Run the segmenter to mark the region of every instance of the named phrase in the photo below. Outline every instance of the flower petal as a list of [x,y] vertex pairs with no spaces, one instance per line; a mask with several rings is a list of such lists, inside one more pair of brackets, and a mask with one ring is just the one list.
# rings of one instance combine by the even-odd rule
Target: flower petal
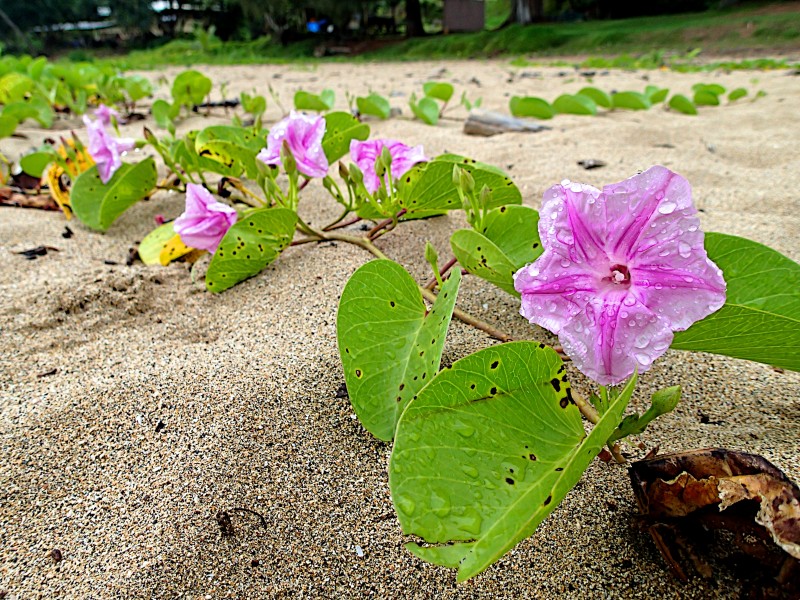
[[217,201],[202,185],[194,184],[187,184],[186,209],[174,222],[173,229],[187,246],[208,251],[214,253],[228,230],[237,220],[237,214],[235,209]]
[[587,299],[597,294],[596,278],[580,266],[568,260],[561,255],[548,250],[541,255],[535,262],[517,271],[514,276],[515,288],[522,296],[521,314],[531,322],[558,334],[566,323],[579,312]]
[[653,362],[667,350],[673,338],[669,325],[646,306],[640,302],[629,292],[621,291],[595,297],[567,322],[559,334],[559,339],[565,351],[580,371],[602,385],[611,385],[619,383],[631,375],[637,368],[640,373],[649,369]]
[[545,192],[539,222],[539,232],[544,248],[549,249],[574,263],[582,265],[589,270],[605,269],[607,262],[603,247],[603,241],[606,236],[606,225],[604,207],[600,191],[590,186],[564,180],[562,184],[554,186]]

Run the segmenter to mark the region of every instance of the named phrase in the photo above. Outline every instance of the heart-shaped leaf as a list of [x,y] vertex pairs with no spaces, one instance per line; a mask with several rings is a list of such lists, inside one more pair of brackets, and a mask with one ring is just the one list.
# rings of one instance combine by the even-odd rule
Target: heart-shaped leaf
[[382,119],[388,119],[391,113],[391,108],[388,100],[382,96],[372,93],[365,97],[360,97],[356,98],[356,102],[359,113],[363,115],[369,115],[378,117]]
[[335,100],[335,96],[333,90],[324,90],[321,95],[314,94],[301,90],[294,95],[294,105],[297,110],[305,110],[319,112],[323,112],[331,109]]
[[698,115],[697,110],[694,104],[690,99],[683,95],[678,94],[672,97],[669,102],[669,107],[682,113],[688,115]]
[[430,98],[426,97],[421,98],[418,102],[413,96],[409,104],[409,105],[414,115],[419,119],[429,125],[436,125],[438,122],[440,114],[440,110],[438,104]]
[[350,400],[362,424],[375,436],[386,441],[393,439],[397,421],[406,405],[438,371],[447,330],[453,311],[460,281],[460,271],[454,271],[445,283],[430,312],[426,308],[416,282],[399,264],[388,260],[375,260],[360,267],[348,282],[341,296],[337,318],[338,344]]
[[177,105],[182,105],[190,108],[197,104],[201,104],[212,89],[212,81],[207,77],[198,71],[194,70],[188,70],[179,74],[174,80],[171,93],[174,101]]
[[701,91],[710,93],[716,96],[719,96],[725,93],[726,89],[724,86],[717,84],[711,84],[699,83],[692,86],[692,90],[695,92],[699,92]]
[[462,208],[461,200],[452,182],[453,166],[456,162],[469,171],[475,182],[475,189],[480,190],[485,186],[492,191],[492,199],[489,208],[521,203],[521,193],[511,179],[495,168],[489,169],[482,168],[472,161],[462,157],[457,161],[450,156],[419,165],[404,175],[398,183],[398,190],[401,204],[407,211],[407,217],[421,218],[455,209]]
[[517,205],[499,207],[488,212],[483,221],[481,232],[466,229],[455,231],[450,240],[452,250],[459,263],[470,273],[479,276],[515,296],[519,296],[514,287],[513,274],[522,267],[536,259],[542,252],[541,244],[538,233],[538,212],[529,207]]
[[620,92],[612,95],[612,99],[613,107],[632,110],[645,110],[650,108],[651,104],[649,99],[643,94],[636,92],[629,91],[627,92]]
[[554,350],[527,340],[490,347],[462,359],[437,375],[409,404],[399,422],[390,464],[390,489],[404,534],[420,536],[427,545],[407,544],[408,549],[426,561],[457,568],[459,582],[480,573],[521,540],[528,537],[569,492],[618,425],[636,382],[632,377],[587,437],[579,411],[573,402],[563,363]]
[[361,122],[352,115],[346,112],[333,112],[325,115],[326,129],[322,144],[323,149],[330,165],[350,152],[350,144],[352,140],[366,140],[369,136],[370,130],[369,126]]
[[744,97],[748,96],[748,91],[744,88],[740,87],[733,90],[729,93],[728,98],[729,102],[733,102]]
[[694,97],[694,103],[699,106],[715,106],[720,105],[719,96],[711,92],[704,89],[695,92]]
[[705,233],[705,245],[709,258],[721,268],[727,285],[726,303],[720,310],[693,325],[686,332],[676,332],[672,348],[716,353],[764,363],[800,372],[800,265],[777,252],[756,242],[739,237],[717,233]]
[[298,215],[288,208],[264,208],[254,210],[244,215],[226,233],[212,259],[206,274],[206,287],[209,291],[217,293],[226,290],[244,280],[257,274],[277,258],[281,251],[291,243]]
[[245,172],[249,178],[255,179],[259,173],[255,164],[257,154],[266,144],[265,140],[266,136],[261,134],[256,134],[252,130],[240,127],[223,125],[214,125],[199,132],[195,140],[195,150],[200,157],[205,157],[220,163],[229,169],[234,169],[239,173]]
[[645,90],[645,94],[651,103],[652,104],[657,104],[663,102],[666,98],[670,90],[666,88],[661,88],[652,85],[648,85]]
[[531,117],[541,119],[551,119],[556,113],[555,109],[545,100],[537,97],[523,97],[515,96],[511,98],[509,105],[511,114],[516,117]]
[[45,168],[52,162],[55,156],[55,152],[45,150],[30,153],[20,158],[20,166],[25,173],[34,177],[40,178],[43,176]]
[[93,166],[79,175],[75,180],[70,193],[71,209],[79,220],[92,229],[106,231],[115,220],[127,209],[151,193],[155,187],[157,179],[156,163],[152,157],[148,158],[136,164],[123,163],[106,184],[102,183],[97,167]]
[[565,114],[588,115],[596,115],[597,111],[597,106],[593,99],[588,96],[563,94],[554,101],[552,106],[557,112]]
[[452,97],[454,92],[454,88],[451,84],[444,82],[426,82],[423,86],[423,90],[426,97],[438,99],[445,103],[447,103]]
[[589,97],[599,106],[606,108],[612,108],[612,101],[610,96],[606,92],[595,87],[583,87],[577,94]]

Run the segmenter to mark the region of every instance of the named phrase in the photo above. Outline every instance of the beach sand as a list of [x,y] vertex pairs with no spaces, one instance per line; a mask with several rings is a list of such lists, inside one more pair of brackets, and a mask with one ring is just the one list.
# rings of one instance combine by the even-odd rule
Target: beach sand
[[[331,243],[290,248],[262,274],[219,296],[204,292],[202,260],[194,283],[184,263],[162,267],[124,266],[130,248],[153,227],[156,213],[175,218],[183,209],[182,195],[161,193],[129,210],[102,236],[72,221],[73,238],[62,237],[67,221],[58,213],[0,207],[0,598],[154,598],[381,597],[404,598],[736,598],[742,593],[735,566],[714,562],[715,578],[682,584],[670,575],[649,536],[638,527],[634,500],[625,467],[595,461],[575,489],[533,535],[472,581],[456,585],[455,572],[424,563],[408,553],[391,502],[386,471],[391,448],[363,431],[347,399],[336,395],[343,381],[334,332],[338,298],[350,274],[372,257],[357,247]],[[662,110],[555,117],[548,132],[476,138],[461,133],[465,110],[455,106],[437,128],[408,120],[407,99],[435,76],[491,109],[506,112],[511,95],[535,95],[550,99],[582,88],[589,78],[570,67],[511,67],[507,61],[200,67],[217,84],[228,81],[228,96],[273,85],[287,107],[296,89],[337,91],[337,109],[347,109],[344,92],[386,94],[404,115],[385,122],[369,121],[373,135],[423,145],[430,156],[449,150],[506,168],[521,190],[526,204],[538,208],[543,190],[566,178],[601,187],[659,163],[689,179],[705,230],[747,236],[800,261],[800,78],[785,71],[681,74],[664,71],[597,71],[592,84],[606,90],[643,90],[649,83],[687,94],[698,81],[766,91],[765,97],[705,109],[696,118]],[[682,403],[640,437],[645,446],[667,452],[714,446],[760,453],[798,482],[800,475],[800,375],[726,357],[670,351],[642,378],[630,408],[642,411],[651,393],[668,385],[683,384]],[[426,239],[448,260],[450,233],[465,224],[461,214],[401,225],[377,244],[422,282],[430,275],[422,257]],[[521,339],[555,340],[518,316],[518,301],[472,276],[462,286],[458,305]],[[454,319],[442,360],[446,364],[496,342]],[[300,213],[317,225],[336,217],[337,207],[316,182],[303,191]],[[27,139],[0,140],[0,151],[13,158],[53,133],[23,126]],[[193,117],[181,123],[180,132],[224,121],[225,117]],[[59,249],[30,262],[16,253],[41,244]],[[215,514],[228,510],[235,534],[223,538]],[[587,172],[575,163],[585,158],[606,161],[605,167]],[[570,366],[572,385],[587,394],[589,382]],[[270,100],[267,123],[277,120],[282,111]],[[130,135],[141,136],[140,123],[123,128]],[[79,118],[59,126],[81,128]],[[170,81],[180,68],[162,72]]]

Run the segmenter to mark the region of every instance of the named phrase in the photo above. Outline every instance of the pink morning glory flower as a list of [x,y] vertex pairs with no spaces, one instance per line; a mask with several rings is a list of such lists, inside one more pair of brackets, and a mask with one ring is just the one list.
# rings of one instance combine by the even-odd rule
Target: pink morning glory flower
[[120,117],[120,113],[116,110],[105,105],[101,103],[95,110],[94,115],[104,124],[102,125],[108,126],[111,122],[112,117],[119,121]]
[[237,213],[235,209],[225,204],[219,202],[200,184],[187,184],[186,203],[185,211],[174,221],[173,228],[187,246],[194,248],[206,250],[213,254],[216,250],[224,236],[237,219]]
[[380,139],[367,141],[352,140],[350,144],[350,154],[353,161],[364,174],[364,183],[367,190],[373,194],[380,188],[380,180],[375,170],[375,162],[380,155],[384,147],[388,148],[392,158],[391,173],[393,179],[397,180],[416,164],[430,160],[425,156],[422,145],[410,147],[396,140]]
[[544,193],[539,229],[544,252],[536,261],[515,273],[515,287],[522,295],[521,315],[558,335],[561,345],[581,372],[603,385],[620,383],[637,369],[642,373],[670,347],[674,331],[681,331],[723,306],[726,286],[720,269],[708,258],[688,182],[682,177],[659,165],[627,180],[598,189],[566,180]]
[[83,121],[86,126],[89,140],[88,150],[97,165],[101,180],[104,184],[108,182],[116,171],[122,164],[121,155],[135,147],[135,140],[128,138],[116,138],[109,135],[106,131],[102,119],[92,120],[84,114]]
[[297,168],[299,172],[309,177],[323,177],[327,174],[329,163],[322,147],[322,142],[327,124],[322,116],[312,116],[292,111],[289,116],[275,124],[270,131],[267,138],[267,147],[259,152],[257,158],[269,165],[281,165],[281,149],[285,139],[297,164]]

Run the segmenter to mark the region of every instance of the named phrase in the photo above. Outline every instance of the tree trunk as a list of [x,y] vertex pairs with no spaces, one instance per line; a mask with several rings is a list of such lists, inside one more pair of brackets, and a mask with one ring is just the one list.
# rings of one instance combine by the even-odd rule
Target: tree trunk
[[528,24],[542,20],[544,15],[544,0],[512,0],[512,7],[510,15],[505,24],[506,25],[514,23],[523,24]]
[[420,0],[406,0],[406,17],[405,21],[406,29],[406,37],[419,37],[425,35],[422,19]]

